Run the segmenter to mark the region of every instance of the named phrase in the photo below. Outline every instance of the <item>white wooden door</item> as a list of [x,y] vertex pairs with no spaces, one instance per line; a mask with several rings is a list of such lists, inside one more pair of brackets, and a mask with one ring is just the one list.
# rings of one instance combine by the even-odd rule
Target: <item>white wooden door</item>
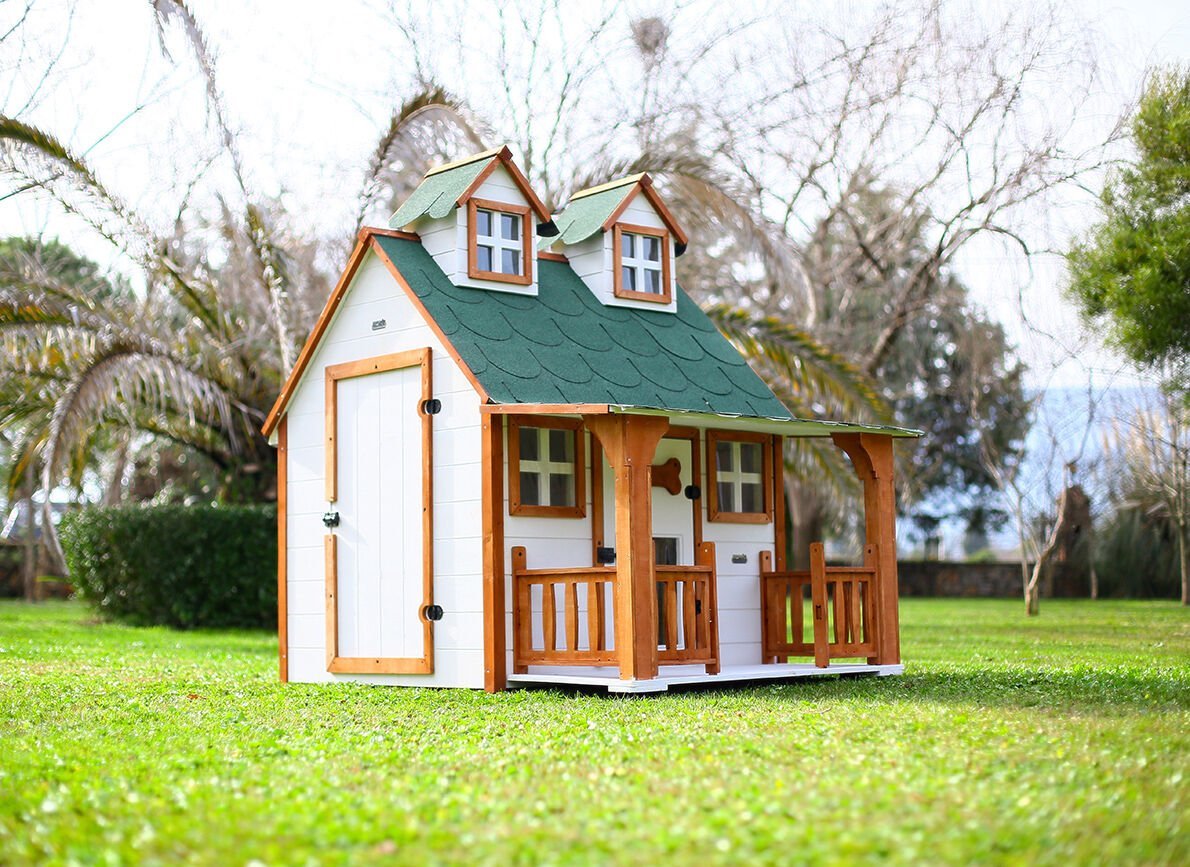
[[[673,540],[676,545],[677,565],[692,565],[695,561],[695,547],[694,512],[698,505],[686,496],[686,488],[694,483],[693,446],[689,439],[663,438],[658,444],[653,463],[658,466],[673,458],[680,462],[680,490],[675,495],[660,487],[652,487],[652,534],[655,539]],[[603,457],[600,463],[600,470],[603,474],[603,537],[605,546],[615,548],[616,516],[614,473]]]
[[432,634],[426,608],[432,604],[432,577],[428,558],[430,502],[429,491],[430,467],[427,432],[430,419],[423,410],[428,372],[425,364],[357,374],[358,368],[345,367],[350,376],[334,379],[334,438],[336,488],[332,507],[340,522],[333,530],[333,563],[328,564],[328,616],[334,619],[328,665],[331,671],[366,673],[430,673],[432,669]]

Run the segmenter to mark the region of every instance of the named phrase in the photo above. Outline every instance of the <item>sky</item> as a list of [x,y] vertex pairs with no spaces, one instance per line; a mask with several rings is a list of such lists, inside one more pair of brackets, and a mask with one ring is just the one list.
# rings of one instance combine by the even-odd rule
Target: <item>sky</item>
[[[409,71],[400,45],[391,42],[390,11],[381,0],[330,4],[308,0],[287,3],[281,16],[277,4],[212,1],[194,5],[216,55],[232,124],[243,133],[241,148],[253,177],[268,191],[281,192],[313,231],[334,234],[352,222],[358,174],[387,118],[398,83]],[[0,47],[0,106],[19,117],[48,57],[60,54],[47,85],[37,92],[27,115],[87,155],[113,187],[140,209],[152,213],[160,202],[176,202],[184,192],[179,186],[193,173],[194,142],[206,136],[207,108],[199,77],[180,39],[167,41],[175,60],[164,58],[146,0],[72,4],[37,0],[27,23],[29,43]],[[1060,294],[1065,271],[1059,255],[1039,255],[1027,262],[999,243],[972,243],[956,264],[978,301],[1002,322],[1030,368],[1033,387],[1136,384],[1130,369],[1102,347],[1098,334],[1087,335]],[[1145,70],[1153,65],[1190,61],[1190,4],[1170,0],[1124,3],[1107,0],[1086,0],[1068,5],[1096,35],[1104,76],[1094,104],[1103,118],[1088,118],[1088,136],[1138,94]],[[62,235],[102,264],[123,267],[101,239],[78,234],[77,224],[62,216],[54,204],[26,196],[0,198],[0,233]],[[1043,216],[1056,248],[1095,218],[1092,193],[1074,192]],[[800,5],[828,16],[865,14],[868,4],[844,1]],[[0,4],[0,33],[26,4],[9,0]],[[629,3],[634,14],[661,8],[659,3]],[[494,60],[480,40],[475,53],[483,60]]]

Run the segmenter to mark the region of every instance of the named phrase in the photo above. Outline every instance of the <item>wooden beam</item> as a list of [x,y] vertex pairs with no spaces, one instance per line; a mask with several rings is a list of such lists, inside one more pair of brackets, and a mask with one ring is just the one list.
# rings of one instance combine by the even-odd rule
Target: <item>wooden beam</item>
[[615,476],[616,528],[616,645],[621,679],[651,679],[657,676],[657,620],[654,553],[652,539],[652,492],[650,468],[659,442],[669,428],[668,419],[658,416],[595,415],[584,417],[588,427],[599,440]]
[[277,428],[278,439],[276,480],[277,490],[277,607],[279,662],[279,678],[282,683],[288,682],[287,591],[287,470],[288,457],[287,417],[282,417]]
[[776,571],[785,571],[787,559],[786,502],[786,492],[784,476],[784,436],[774,434],[772,445],[773,458],[772,462],[773,472],[774,522],[774,549]]
[[865,543],[877,546],[877,573],[873,592],[875,637],[873,643],[876,649],[875,655],[867,660],[872,664],[896,664],[900,662],[899,641],[898,581],[896,559],[896,529],[894,468],[891,436],[865,433],[832,434],[834,443],[848,455],[864,487],[865,523]]
[[481,417],[482,437],[482,492],[483,578],[484,680],[485,691],[493,693],[505,690],[507,684],[505,579],[504,574],[504,497],[503,418],[498,415],[485,415]]
[[609,406],[605,404],[485,404],[480,407],[481,414],[524,414],[528,415],[541,414],[561,414],[580,415],[605,414],[609,412]]

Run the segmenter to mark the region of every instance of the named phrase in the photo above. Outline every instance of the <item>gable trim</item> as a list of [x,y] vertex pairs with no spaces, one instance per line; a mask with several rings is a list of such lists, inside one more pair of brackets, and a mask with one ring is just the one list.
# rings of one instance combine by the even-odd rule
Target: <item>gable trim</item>
[[513,160],[510,149],[506,145],[495,153],[494,157],[456,201],[457,206],[462,207],[473,197],[499,164],[503,165],[520,191],[528,201],[530,206],[542,223],[550,220],[549,211],[532,189],[527,179]]
[[358,232],[356,244],[345,268],[318,318],[261,429],[266,438],[271,436],[281,418],[335,314],[366,253],[371,249],[378,256],[415,308],[478,393],[483,404],[489,401],[487,393],[392,262],[374,239],[377,235],[421,242],[417,234],[398,230],[373,227],[364,227]]
[[677,222],[672,213],[663,202],[653,186],[652,178],[645,172],[616,208],[607,218],[601,227],[604,232],[611,229],[618,220],[638,193],[643,193],[662,221],[673,235],[676,243],[685,246],[688,242],[688,238]]

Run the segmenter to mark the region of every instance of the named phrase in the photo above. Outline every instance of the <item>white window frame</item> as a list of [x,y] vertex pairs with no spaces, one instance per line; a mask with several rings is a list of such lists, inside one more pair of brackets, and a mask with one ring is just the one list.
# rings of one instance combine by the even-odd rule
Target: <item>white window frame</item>
[[[613,293],[616,298],[666,304],[672,302],[670,236],[667,230],[652,227],[618,223],[613,226]],[[643,254],[643,241],[648,238],[656,239],[659,249],[659,258],[655,260],[646,258]],[[648,273],[657,273],[659,292],[653,292],[645,289]],[[632,273],[636,288],[625,285],[624,273],[626,269]],[[626,247],[631,242],[633,255],[628,254]]]
[[[663,245],[664,239],[654,235],[646,235],[634,232],[623,232],[621,238],[621,276],[625,269],[631,269],[635,286],[622,286],[627,290],[660,296],[665,294],[663,263]],[[634,251],[643,252],[643,242],[646,237],[656,241],[659,255],[656,260],[646,258],[641,255],[630,256],[624,251],[630,239]],[[654,292],[647,288],[646,272],[656,272],[658,291]]]
[[[504,203],[470,198],[468,202],[469,237],[468,242],[468,273],[471,278],[492,280],[529,285],[532,281],[532,258],[528,253],[532,250],[528,237],[530,208]],[[504,216],[514,217],[519,223],[519,238],[515,240],[504,238],[501,233],[501,223]],[[505,251],[514,251],[520,272],[503,272],[503,255]],[[479,265],[479,246],[492,248],[492,270],[482,269]],[[478,226],[480,210],[491,215],[491,234],[481,234]]]

